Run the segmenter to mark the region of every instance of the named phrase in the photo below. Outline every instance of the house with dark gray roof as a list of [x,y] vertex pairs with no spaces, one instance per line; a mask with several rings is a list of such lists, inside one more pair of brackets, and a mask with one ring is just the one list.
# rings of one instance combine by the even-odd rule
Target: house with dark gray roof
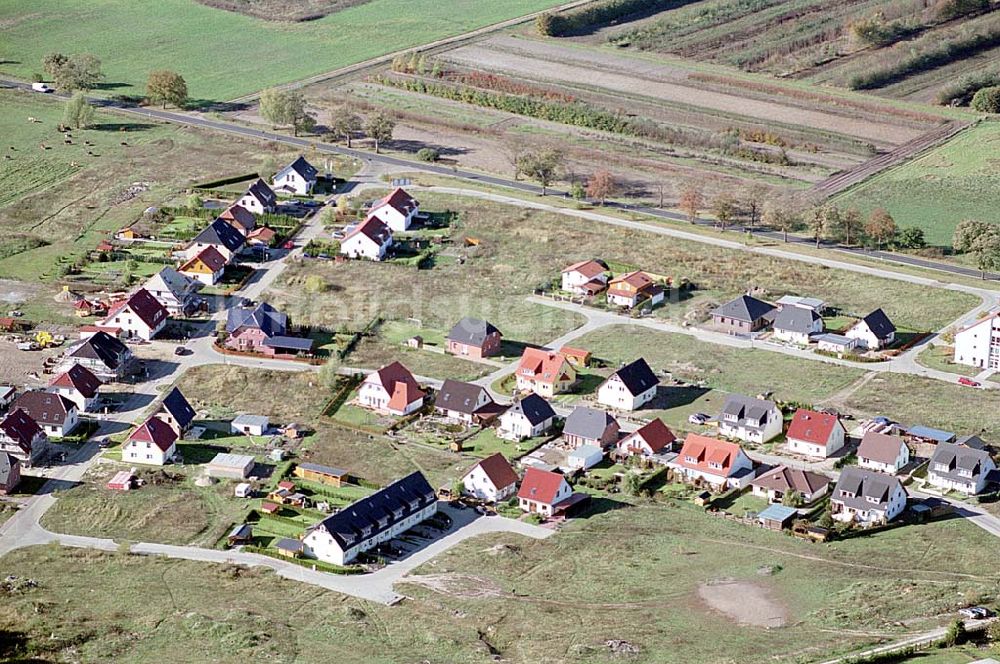
[[938,443],[928,465],[927,476],[928,483],[944,490],[955,490],[968,495],[976,495],[983,491],[996,473],[996,465],[989,453],[983,449],[978,449],[951,443]]
[[98,331],[91,335],[69,350],[61,369],[66,371],[75,364],[79,364],[88,369],[103,381],[119,379],[131,373],[135,363],[133,354],[129,347],[116,338],[103,331]]
[[563,430],[563,439],[574,448],[584,445],[592,445],[604,448],[609,447],[617,443],[620,426],[617,420],[607,411],[578,406],[570,414],[567,418]]
[[245,237],[229,223],[221,219],[216,219],[192,239],[185,252],[185,258],[189,260],[197,256],[206,248],[213,247],[220,253],[227,262],[231,262],[236,254],[244,247]]
[[823,321],[821,316],[813,309],[791,305],[787,305],[780,308],[775,315],[773,323],[773,338],[807,346],[812,335],[823,333]]
[[236,203],[257,215],[274,212],[277,204],[277,197],[275,193],[267,184],[264,180],[259,178],[249,186],[246,192]]
[[470,425],[476,422],[494,418],[499,412],[494,401],[485,387],[462,381],[446,379],[438,392],[435,401],[434,408],[436,413],[448,419],[462,422]]
[[636,410],[655,398],[659,381],[655,374],[642,357],[621,367],[605,380],[598,388],[597,398],[599,403],[613,409],[625,411],[631,411]]
[[469,317],[464,317],[450,331],[447,336],[447,351],[452,354],[477,359],[497,354],[500,349],[502,334],[497,328],[487,321]]
[[225,342],[228,347],[245,352],[263,352],[267,354],[274,354],[274,347],[265,345],[268,340],[287,337],[288,317],[270,305],[263,302],[254,307],[234,307],[227,312],[226,331],[229,335]]
[[891,344],[895,338],[896,328],[882,309],[878,308],[851,326],[844,335],[849,338],[856,339],[859,347],[869,350],[878,350]]
[[733,438],[746,442],[764,443],[780,435],[783,429],[783,417],[781,411],[773,401],[753,398],[731,393],[726,399],[718,419],[719,425],[719,434],[724,437]]
[[302,195],[310,195],[317,182],[317,169],[313,166],[300,155],[294,161],[277,172],[272,179],[272,187],[276,190],[291,194]]
[[12,455],[6,452],[0,452],[0,495],[6,495],[12,492],[19,485],[21,477],[20,470],[20,461]]
[[745,335],[765,329],[772,323],[776,307],[768,303],[748,295],[743,295],[718,307],[711,312],[713,326],[722,331],[733,334]]
[[173,428],[177,435],[180,436],[189,429],[196,416],[195,411],[186,398],[178,388],[174,386],[164,398],[153,416],[162,420]]
[[844,522],[855,522],[863,526],[868,526],[886,523],[897,517],[905,509],[908,495],[897,477],[855,467],[844,467],[831,495],[831,515],[836,520]]
[[530,393],[521,399],[516,401],[505,411],[500,415],[497,435],[502,438],[510,440],[518,441],[539,436],[547,432],[553,426],[556,414],[550,403],[537,394]]

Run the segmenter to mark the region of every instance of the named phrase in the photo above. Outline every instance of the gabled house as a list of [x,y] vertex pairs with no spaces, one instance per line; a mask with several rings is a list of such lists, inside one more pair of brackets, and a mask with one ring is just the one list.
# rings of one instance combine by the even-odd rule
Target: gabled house
[[20,483],[21,477],[20,469],[21,465],[19,459],[6,452],[0,452],[0,495],[7,495],[13,492]]
[[272,186],[274,190],[297,195],[311,195],[318,180],[317,175],[317,169],[308,162],[300,154],[294,161],[277,172],[272,179]]
[[393,243],[392,231],[386,224],[376,217],[369,217],[347,233],[340,243],[340,253],[351,258],[358,259],[362,258],[381,262],[386,256]]
[[225,343],[227,347],[246,352],[262,352],[266,341],[274,337],[282,337],[287,335],[287,316],[266,303],[262,302],[255,307],[235,307],[228,310],[227,315],[226,331],[228,335]]
[[721,331],[738,335],[745,335],[762,330],[770,326],[774,316],[775,307],[769,303],[747,295],[743,295],[724,304],[712,311],[713,326]]
[[418,410],[423,406],[425,394],[411,372],[399,362],[394,362],[369,374],[360,386],[358,394],[358,403],[363,407],[400,416],[408,415]]
[[485,387],[462,381],[446,379],[437,394],[434,405],[435,412],[451,420],[459,421],[469,425],[492,418],[497,414],[496,404]]
[[845,522],[855,522],[863,526],[869,526],[887,523],[899,515],[905,509],[908,495],[898,478],[880,473],[855,467],[844,467],[831,495],[830,503],[832,516],[835,520]]
[[179,268],[179,273],[188,278],[201,284],[211,286],[217,284],[223,277],[227,263],[226,259],[215,246],[207,246],[194,256],[182,264]]
[[143,288],[139,288],[128,299],[113,306],[106,317],[101,321],[100,325],[118,328],[128,337],[151,340],[165,328],[169,317],[168,311],[159,301]]
[[846,430],[836,415],[804,409],[798,409],[792,419],[786,434],[787,444],[790,452],[820,459],[828,458],[844,447],[845,442]]
[[34,464],[44,459],[48,453],[47,436],[38,424],[24,410],[13,408],[0,422],[0,453],[8,453],[26,467],[30,467]]
[[178,437],[182,436],[190,427],[196,416],[195,411],[179,389],[175,386],[163,399],[153,416],[169,425],[175,432]]
[[277,202],[277,197],[275,193],[267,184],[264,180],[259,178],[249,186],[246,192],[236,203],[254,214],[259,215],[267,213],[272,213],[276,210]]
[[497,435],[504,439],[518,441],[542,435],[551,429],[555,419],[556,413],[548,402],[537,394],[530,393],[512,404],[509,408],[500,415]]
[[498,353],[500,349],[502,334],[496,327],[487,321],[468,317],[464,317],[449,332],[446,339],[447,343],[447,352],[459,356],[464,356],[476,359],[481,359]]
[[659,380],[642,357],[630,363],[621,367],[605,380],[599,387],[597,393],[597,399],[599,403],[613,409],[625,411],[632,411],[638,409],[655,398]]
[[989,368],[1000,369],[1000,311],[996,311],[957,331],[954,337],[954,363],[977,367],[983,369]]
[[851,326],[844,335],[849,338],[856,339],[859,347],[869,350],[876,350],[886,347],[894,341],[896,328],[881,308],[878,308]]
[[574,294],[591,297],[607,289],[609,279],[606,265],[594,260],[589,260],[576,263],[563,269],[561,275],[561,290]]
[[944,490],[955,490],[970,496],[982,493],[988,483],[988,476],[996,469],[996,465],[989,453],[984,450],[951,443],[939,443],[930,460],[927,472],[927,483]]
[[787,305],[780,308],[775,315],[772,326],[774,339],[805,345],[809,343],[812,336],[823,332],[823,319],[815,310],[797,306]]
[[74,364],[71,368],[57,376],[49,383],[47,391],[64,397],[75,403],[80,412],[89,412],[97,410],[100,399],[99,391],[102,383],[91,371],[79,364]]
[[732,443],[696,434],[688,434],[677,457],[667,465],[687,481],[707,483],[717,490],[744,485],[755,476],[753,463],[739,445]]
[[176,443],[178,436],[173,427],[157,417],[151,417],[131,433],[122,447],[122,461],[128,463],[138,463],[150,465],[164,465],[170,461],[177,452]]
[[648,458],[657,456],[672,450],[677,439],[675,435],[660,418],[656,418],[621,439],[616,445],[619,456],[639,456]]
[[232,204],[223,211],[219,216],[220,219],[228,223],[243,236],[249,236],[251,232],[256,229],[256,216],[246,208],[238,204]]
[[514,495],[517,489],[518,476],[506,458],[501,453],[497,452],[479,461],[462,477],[463,493],[487,502],[500,502]]
[[269,247],[273,245],[277,234],[272,228],[262,226],[254,229],[247,234],[247,244],[252,247]]
[[79,422],[79,410],[76,403],[59,394],[34,390],[22,393],[14,402],[11,407],[11,411],[20,409],[36,422],[45,434],[52,437],[64,437],[70,435],[75,429]]
[[200,282],[188,276],[180,273],[172,267],[167,266],[151,277],[143,284],[142,288],[152,295],[167,311],[169,315],[187,315],[193,312],[198,308],[199,300],[197,293],[201,286]]
[[609,304],[631,308],[644,301],[648,301],[654,305],[660,303],[664,298],[665,292],[662,286],[654,282],[650,276],[641,271],[632,271],[614,278],[609,283],[607,293],[607,300]]
[[213,247],[221,254],[228,264],[243,247],[245,243],[245,237],[225,220],[216,219],[194,237],[185,252],[186,258],[190,260],[201,253],[206,248]]
[[78,363],[88,369],[99,378],[105,381],[119,379],[127,375],[131,372],[135,362],[134,356],[131,350],[117,338],[104,331],[97,331],[86,338],[68,351],[65,363],[62,365],[65,370]]
[[559,505],[572,497],[573,491],[563,475],[558,473],[533,467],[529,467],[526,471],[517,495],[521,511],[529,513],[536,513],[546,517],[550,517],[558,510]]
[[745,442],[764,443],[780,435],[783,428],[783,419],[781,411],[773,401],[753,398],[731,393],[726,399],[718,419],[720,435],[740,440]]
[[577,447],[591,445],[602,448],[606,448],[617,443],[620,427],[618,421],[607,411],[578,406],[570,413],[565,422],[563,430],[563,438],[570,446]]
[[516,370],[516,386],[519,391],[531,391],[543,397],[551,398],[555,395],[569,390],[576,381],[576,369],[560,354],[542,349],[526,348],[523,353]]
[[785,465],[778,465],[770,470],[757,476],[750,484],[753,495],[765,498],[772,503],[783,502],[786,492],[794,493],[803,505],[811,504],[827,493],[830,479],[823,475],[810,471],[789,467]]
[[890,474],[896,474],[910,462],[910,451],[904,440],[898,436],[869,431],[863,437],[857,451],[858,465],[863,468]]
[[373,204],[368,214],[369,218],[377,218],[385,224],[394,232],[403,232],[409,229],[419,210],[419,202],[402,189],[397,187],[389,194]]

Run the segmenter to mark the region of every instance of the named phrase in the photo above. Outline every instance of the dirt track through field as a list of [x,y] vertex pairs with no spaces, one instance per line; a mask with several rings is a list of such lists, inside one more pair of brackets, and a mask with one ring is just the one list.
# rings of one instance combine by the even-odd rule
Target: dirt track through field
[[553,43],[503,37],[460,48],[447,54],[449,60],[470,67],[507,73],[515,76],[570,85],[585,82],[588,87],[598,87],[622,93],[634,94],[639,90],[644,97],[660,99],[666,102],[698,106],[716,111],[740,115],[763,121],[773,121],[832,132],[863,139],[883,146],[900,144],[920,136],[923,131],[915,128],[882,123],[783,104],[777,101],[764,101],[721,92],[705,90],[688,83],[688,72],[681,68],[621,56],[608,52],[568,47]]

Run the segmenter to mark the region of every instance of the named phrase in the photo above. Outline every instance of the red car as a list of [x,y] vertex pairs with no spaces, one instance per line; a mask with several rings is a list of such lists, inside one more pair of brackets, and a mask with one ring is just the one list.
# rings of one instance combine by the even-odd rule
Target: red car
[[959,384],[972,387],[981,387],[981,383],[978,382],[970,378],[966,377],[961,377],[957,380]]
[[282,245],[284,249],[289,250],[293,249],[295,245],[293,240],[288,240]]

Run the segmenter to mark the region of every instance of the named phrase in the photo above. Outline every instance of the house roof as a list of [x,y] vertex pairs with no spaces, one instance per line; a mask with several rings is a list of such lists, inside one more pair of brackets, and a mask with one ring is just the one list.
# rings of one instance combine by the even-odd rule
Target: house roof
[[747,420],[763,422],[767,414],[775,410],[777,405],[772,401],[753,398],[737,394],[731,394],[727,396],[722,409],[722,415],[734,415],[740,423],[744,423],[748,426],[753,426]]
[[252,466],[255,462],[254,456],[248,455],[244,455],[229,453],[217,453],[209,463],[214,466],[226,468],[243,469],[250,465]]
[[533,467],[529,467],[526,471],[518,493],[518,497],[549,505],[553,504],[560,487],[565,480],[564,476],[558,473]]
[[478,347],[482,347],[489,336],[495,333],[500,334],[499,330],[487,321],[475,318],[465,317],[460,320],[450,331],[447,336],[447,340]]
[[714,310],[711,315],[715,316],[729,318],[745,322],[752,323],[764,317],[772,311],[776,307],[768,303],[748,295],[743,295],[735,299],[722,305]]
[[181,428],[187,427],[194,419],[196,415],[195,411],[179,389],[175,386],[164,398],[161,404],[161,409],[165,410],[174,420],[176,420]]
[[61,387],[75,389],[85,398],[89,399],[96,396],[100,387],[103,383],[89,370],[79,364],[74,364],[70,369],[57,376],[49,385],[51,387]]
[[267,184],[263,179],[259,178],[249,186],[246,193],[251,195],[267,207],[273,206],[276,202],[277,198],[275,193]]
[[903,488],[897,477],[852,466],[843,468],[831,499],[860,510],[885,510],[892,495],[897,487]]
[[253,530],[251,524],[245,523],[235,525],[229,533],[228,536],[229,539],[249,539],[252,535]]
[[256,427],[267,428],[269,424],[269,420],[268,416],[248,414],[242,414],[234,417],[231,421],[232,424],[239,426],[252,426]]
[[164,452],[167,452],[177,439],[177,435],[173,428],[158,418],[152,417],[144,422],[131,433],[128,438],[128,442],[150,442]]
[[407,215],[419,205],[418,201],[405,191],[403,188],[397,187],[389,194],[373,204],[371,210],[373,211],[380,207],[388,205],[402,214]]
[[806,334],[813,332],[813,325],[816,321],[821,320],[820,316],[815,310],[792,305],[782,306],[775,316],[773,323],[774,329]]
[[110,369],[114,370],[119,367],[120,359],[126,356],[129,351],[128,347],[118,339],[102,331],[97,331],[68,354],[72,358],[78,358],[99,360]]
[[[933,472],[937,475],[967,481],[971,478],[959,475],[958,470],[968,471],[972,473],[972,479],[978,478],[984,471],[990,470],[994,467],[989,453],[981,449],[976,449],[950,443],[940,443],[936,447],[930,461],[929,471]],[[936,465],[946,465],[948,470],[937,470]]]
[[201,283],[179,272],[174,267],[166,266],[147,280],[143,286],[148,292],[161,291],[168,291],[178,300],[183,301],[189,293],[201,287]]
[[408,385],[415,389],[422,397],[423,393],[419,388],[419,385],[413,375],[404,365],[396,361],[382,367],[370,375],[367,380],[374,380],[378,382],[388,394],[392,395],[398,383]]
[[314,344],[314,340],[310,338],[289,336],[285,335],[279,335],[265,339],[263,345],[268,347],[280,349],[300,351],[311,351]]
[[292,170],[305,180],[310,181],[316,180],[318,170],[314,167],[300,155],[295,160],[280,171],[275,176],[275,180],[283,173],[288,170]]
[[955,433],[920,425],[908,427],[906,433],[912,436],[935,441],[939,443],[946,443],[955,439],[956,435]]
[[294,553],[300,553],[303,549],[303,544],[300,540],[289,538],[281,538],[274,544],[276,549]]
[[777,305],[782,306],[792,306],[801,307],[817,311],[822,310],[825,306],[825,302],[821,299],[810,297],[805,297],[793,295],[786,295],[777,300]]
[[169,316],[167,309],[148,291],[144,288],[139,288],[126,300],[112,308],[106,317],[104,322],[108,322],[127,307],[149,328],[155,328],[163,323]]
[[855,326],[863,324],[867,326],[876,337],[880,339],[885,339],[897,329],[880,307],[871,312],[855,324]]
[[872,431],[868,431],[863,437],[857,451],[857,457],[868,459],[885,464],[894,464],[901,450],[905,443],[902,438]]
[[17,459],[6,452],[0,452],[0,487],[7,488],[11,478],[12,471],[19,466],[19,462]]
[[270,243],[276,235],[276,232],[270,228],[262,226],[254,229],[248,233],[247,238],[249,240],[257,240],[264,243]]
[[855,343],[855,340],[840,334],[830,333],[824,333],[812,337],[818,342],[823,342],[840,346],[850,346]]
[[513,415],[523,415],[533,427],[551,418],[555,417],[555,412],[552,407],[544,398],[534,393],[530,393],[522,399],[515,401],[511,407],[506,412]]
[[250,231],[254,229],[256,225],[256,217],[251,212],[241,205],[234,203],[225,209],[219,216],[219,218],[227,221],[234,225],[241,227],[246,231]]
[[831,435],[838,427],[842,427],[837,416],[830,414],[799,408],[792,419],[787,432],[787,438],[825,447],[831,439]]
[[229,251],[233,253],[239,250],[245,241],[244,236],[238,231],[227,221],[220,219],[216,219],[191,240],[193,244],[202,244],[223,246]]
[[69,416],[71,412],[78,410],[74,402],[58,394],[34,390],[22,393],[14,402],[10,409],[21,409],[29,415],[39,425],[52,425],[61,426]]
[[956,440],[954,444],[965,446],[974,449],[983,449],[986,447],[986,443],[977,435],[971,434],[960,437]]
[[658,385],[660,381],[643,358],[640,358],[620,368],[611,375],[619,378],[631,395],[636,396],[641,394]]
[[352,230],[345,236],[343,242],[359,234],[363,235],[380,246],[392,237],[392,232],[389,226],[376,217],[370,216]]
[[[742,452],[741,447],[736,444],[705,436],[689,433],[686,437],[681,450],[674,462],[688,469],[698,470],[714,475],[729,476],[732,470],[734,462]],[[709,464],[718,464],[717,468]]]
[[602,438],[610,426],[617,424],[616,419],[607,411],[577,406],[567,418],[563,430],[564,435],[574,435],[586,439],[596,440]]
[[204,248],[195,256],[179,267],[182,272],[190,271],[194,264],[198,262],[202,263],[213,273],[221,271],[225,268],[227,262],[225,258],[213,244]]
[[784,523],[795,516],[797,513],[797,509],[793,507],[787,506],[778,503],[774,503],[769,505],[757,515],[757,519],[765,521],[774,521]]
[[269,337],[285,335],[287,324],[287,316],[264,301],[253,308],[245,307],[236,307],[228,310],[227,316],[226,331],[231,334],[242,328],[258,329]]
[[481,468],[494,486],[498,489],[504,489],[517,483],[518,477],[511,465],[502,453],[497,452],[481,460],[466,473],[466,477],[470,472],[477,467]]
[[800,494],[811,495],[821,490],[830,483],[830,479],[818,473],[790,467],[783,465],[779,465],[762,474],[752,481],[750,485],[784,493],[790,489]]
[[627,284],[637,290],[642,290],[653,284],[653,279],[640,270],[632,271],[611,279],[610,286],[613,290],[617,284]]
[[[446,379],[436,397],[435,406],[460,413],[471,415],[477,410],[477,406],[480,396],[486,391],[484,387],[470,383],[450,379]],[[493,402],[487,392],[487,404]]]
[[337,477],[345,477],[350,473],[346,470],[318,464],[308,463],[298,463],[298,467],[311,472]]
[[603,274],[608,268],[601,263],[594,260],[588,260],[576,263],[567,267],[562,270],[563,273],[578,272],[588,279],[592,279]]
[[652,420],[630,434],[621,441],[620,445],[628,445],[630,440],[637,437],[642,439],[655,455],[668,447],[676,440],[676,436],[666,425],[661,419],[657,418]]
[[32,442],[42,431],[36,421],[24,410],[13,406],[0,423],[0,428],[5,436],[16,443],[26,452],[30,452]]
[[525,348],[519,363],[517,374],[531,377],[538,382],[554,383],[564,375],[563,367],[567,360],[558,353],[547,351],[543,349]]

